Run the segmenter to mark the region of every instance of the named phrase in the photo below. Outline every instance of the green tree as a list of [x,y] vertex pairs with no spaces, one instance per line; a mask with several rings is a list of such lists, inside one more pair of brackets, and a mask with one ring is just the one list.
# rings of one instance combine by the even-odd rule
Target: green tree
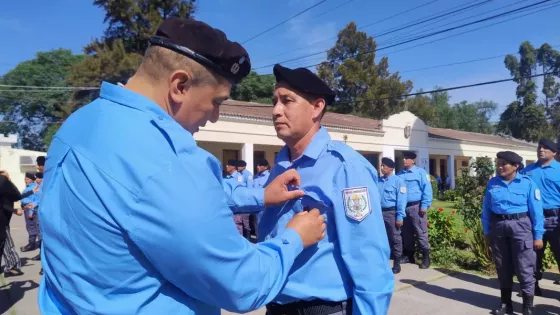
[[[409,111],[424,121],[428,125],[432,126],[435,119],[436,115],[435,107],[433,106],[431,101],[431,97],[427,95],[415,95],[415,96],[407,99],[405,103],[405,109]],[[420,89],[419,92],[423,92]]]
[[257,103],[270,104],[273,95],[275,83],[275,79],[273,75],[265,75],[263,76],[259,75],[255,72],[250,72],[250,74],[239,84],[232,88],[231,99],[242,101],[255,102]]
[[493,133],[494,129],[490,121],[490,119],[497,108],[497,103],[487,100],[481,100],[473,103],[469,103],[465,101],[454,105],[452,109],[453,110],[456,123],[455,122],[457,130],[489,134]]
[[[43,150],[47,148],[44,141],[48,130],[64,117],[64,110],[72,100],[72,92],[64,89],[57,90],[49,89],[31,89],[23,87],[19,88],[0,88],[0,114],[4,116],[2,120],[10,122],[0,124],[0,133],[18,133],[19,139],[18,147],[31,150]],[[70,50],[59,49],[47,52],[39,52],[34,59],[23,62],[0,78],[0,84],[6,85],[56,87],[68,87],[67,80],[71,67],[83,60],[86,56],[80,55],[73,55]]]
[[337,41],[334,47],[327,52],[327,60],[318,66],[318,75],[332,87],[337,95],[336,104],[328,109],[340,113],[351,113],[356,115],[378,119],[383,119],[394,113],[401,112],[405,108],[404,100],[398,95],[407,94],[412,88],[412,81],[402,82],[398,73],[390,74],[388,58],[383,56],[377,65],[375,59],[376,41],[364,32],[357,31],[356,23],[352,22],[339,32]]

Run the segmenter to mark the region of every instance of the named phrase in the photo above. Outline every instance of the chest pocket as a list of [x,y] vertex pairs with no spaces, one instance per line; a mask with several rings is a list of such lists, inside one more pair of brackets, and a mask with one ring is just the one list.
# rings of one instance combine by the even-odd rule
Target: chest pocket
[[388,186],[384,188],[382,199],[383,198],[390,200],[395,200],[396,198],[396,194],[395,187],[390,187]]
[[555,188],[560,191],[560,171],[556,171],[556,172],[545,173],[546,183],[547,184]]
[[510,202],[514,205],[520,206],[524,206],[527,205],[528,195],[529,191],[527,190],[511,190],[510,193]]
[[326,237],[320,242],[332,242],[337,239],[337,235],[332,204],[327,200],[321,200],[318,195],[312,192],[308,192],[305,196],[300,199],[299,206],[302,209],[296,212],[298,212],[306,210],[310,210],[316,207],[325,218],[325,223],[327,226],[326,233]]
[[420,192],[420,183],[418,179],[409,177],[407,178],[406,179],[406,183],[407,189],[409,194],[418,193]]

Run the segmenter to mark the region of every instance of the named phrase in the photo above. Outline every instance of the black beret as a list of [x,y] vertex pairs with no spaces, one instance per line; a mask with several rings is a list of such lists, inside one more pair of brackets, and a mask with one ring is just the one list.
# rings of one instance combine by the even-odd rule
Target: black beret
[[328,85],[324,82],[315,74],[306,68],[289,69],[278,64],[273,67],[273,72],[277,83],[281,82],[285,82],[296,90],[314,95],[319,96],[325,99],[326,105],[330,105],[334,101],[335,95],[334,91],[331,90]]
[[416,153],[415,153],[411,151],[405,151],[402,153],[404,158],[412,159],[416,159],[417,156]]
[[36,173],[35,174],[36,178],[41,179],[43,179],[43,174],[42,172],[38,172]]
[[383,159],[382,157],[382,164],[388,167],[393,168],[395,167],[395,164],[393,160],[389,158],[384,157]]
[[258,166],[269,166],[269,164],[267,160],[265,159],[261,159],[263,160],[258,160],[256,164]]
[[523,170],[525,167],[523,163],[519,163],[518,170],[519,171]]
[[246,167],[247,163],[243,160],[239,160],[238,162],[237,160],[237,166],[242,167]]
[[42,166],[46,165],[45,164],[45,156],[38,156],[36,159],[36,161],[37,165]]
[[522,163],[523,160],[521,156],[520,157],[517,153],[510,151],[503,151],[497,153],[497,158],[502,159],[508,162],[513,164],[517,164]]
[[31,180],[35,180],[36,178],[34,173],[30,172],[26,172],[25,177],[31,179]]
[[239,43],[229,41],[226,35],[220,30],[214,28],[205,23],[191,19],[187,19],[174,17],[170,17],[162,22],[154,37],[150,38],[150,44],[167,48],[192,59],[210,68],[233,84],[236,84],[244,78],[250,73],[251,67],[250,59],[248,53]]
[[538,144],[543,147],[552,151],[553,152],[558,152],[557,144],[550,140],[545,138],[541,138],[543,139],[540,139]]
[[228,160],[227,165],[232,166],[237,166],[237,162],[239,161],[233,160]]

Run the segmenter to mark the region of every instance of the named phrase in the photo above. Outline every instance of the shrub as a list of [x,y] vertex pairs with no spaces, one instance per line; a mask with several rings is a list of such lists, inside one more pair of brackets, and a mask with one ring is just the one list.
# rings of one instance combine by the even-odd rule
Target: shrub
[[445,201],[455,201],[457,194],[455,190],[445,190],[440,198],[440,200]]
[[443,209],[430,209],[427,214],[428,216],[428,234],[431,251],[431,257],[434,263],[445,266],[456,261],[456,252],[455,245],[460,242],[461,237],[456,228],[455,214],[445,213]]
[[437,199],[438,195],[438,187],[436,178],[434,176],[430,175],[430,182],[432,187],[433,195],[433,199]]

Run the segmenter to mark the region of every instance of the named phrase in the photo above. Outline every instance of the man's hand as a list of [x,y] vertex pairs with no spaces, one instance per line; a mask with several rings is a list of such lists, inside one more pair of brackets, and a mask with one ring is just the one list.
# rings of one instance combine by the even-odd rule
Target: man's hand
[[304,196],[304,192],[301,190],[296,190],[288,191],[288,185],[296,186],[300,186],[300,177],[298,173],[294,169],[290,169],[276,177],[273,181],[269,183],[265,189],[264,196],[264,205],[269,206],[279,204],[292,199],[299,198]]
[[325,233],[326,225],[324,222],[324,216],[320,214],[319,210],[314,208],[310,211],[304,211],[300,212],[293,217],[288,223],[285,227],[295,230],[299,235],[302,241],[304,247],[308,247],[320,241],[325,237]]
[[16,211],[16,215],[21,216],[22,216],[24,212],[23,211],[23,210],[18,208]]
[[541,250],[543,247],[543,241],[541,240],[534,240],[534,249],[539,250]]
[[427,212],[427,210],[425,209],[421,209],[420,212],[421,215],[425,215]]
[[403,221],[396,221],[396,223],[395,224],[397,228],[401,228],[403,225]]
[[34,208],[35,208],[35,205],[33,203],[29,203],[25,206],[25,210],[30,210]]

